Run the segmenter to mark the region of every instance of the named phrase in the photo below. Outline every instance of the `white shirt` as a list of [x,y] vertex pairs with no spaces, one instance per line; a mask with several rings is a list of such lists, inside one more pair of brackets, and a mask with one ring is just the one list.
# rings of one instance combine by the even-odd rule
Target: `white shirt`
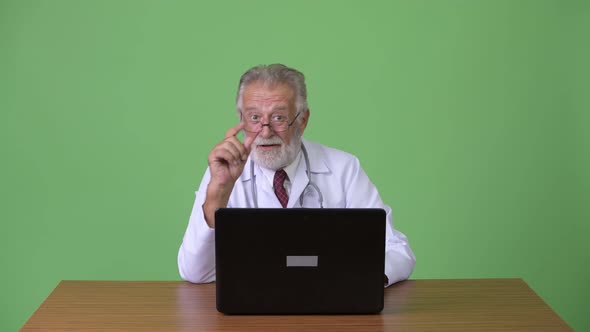
[[[412,272],[415,264],[415,258],[405,235],[393,228],[391,208],[383,203],[376,188],[362,169],[357,158],[350,154],[315,143],[303,140],[308,153],[313,182],[318,186],[323,195],[325,208],[383,208],[386,212],[387,220],[385,254],[385,272],[389,281],[389,285],[408,278]],[[210,173],[208,168],[197,192],[189,223],[179,250],[178,257],[179,273],[184,280],[196,283],[203,283],[215,281],[215,230],[209,227],[204,218],[202,206],[205,200],[207,186],[210,180]],[[319,207],[318,194],[311,188],[305,189],[309,181],[305,164],[300,157],[294,175],[289,174],[291,184],[288,208],[301,207],[300,198],[303,194],[303,207]],[[249,157],[241,175],[236,182],[229,199],[228,207],[254,207],[251,189],[250,159]],[[273,190],[272,178],[267,178],[260,167],[254,167],[257,184],[258,207],[277,208],[282,207]]]

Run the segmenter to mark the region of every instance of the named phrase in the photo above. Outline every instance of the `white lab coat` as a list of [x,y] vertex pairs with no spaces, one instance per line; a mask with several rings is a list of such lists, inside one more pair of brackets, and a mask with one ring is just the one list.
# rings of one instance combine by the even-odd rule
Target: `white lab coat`
[[[384,208],[387,214],[385,272],[389,280],[389,285],[408,278],[412,272],[415,264],[415,258],[405,235],[393,228],[392,221],[391,208],[383,203],[376,188],[371,182],[361,167],[357,158],[351,154],[308,141],[302,140],[308,153],[313,182],[318,186],[323,196],[325,208]],[[204,218],[202,207],[205,200],[207,186],[210,180],[210,173],[208,168],[198,190],[188,225],[178,255],[178,265],[180,274],[183,279],[195,283],[211,282],[215,280],[215,250],[214,229],[209,228]],[[296,174],[291,181],[288,208],[301,207],[299,196],[303,194],[304,199],[303,203],[304,207],[319,207],[318,195],[314,189],[309,187],[302,193],[309,180],[306,173],[306,164],[302,156],[296,169]],[[228,203],[228,207],[254,207],[251,184],[250,163],[253,161],[249,158],[240,177],[235,184]],[[272,185],[263,174],[261,169],[255,164],[255,171],[259,207],[270,208],[282,208],[273,190]]]

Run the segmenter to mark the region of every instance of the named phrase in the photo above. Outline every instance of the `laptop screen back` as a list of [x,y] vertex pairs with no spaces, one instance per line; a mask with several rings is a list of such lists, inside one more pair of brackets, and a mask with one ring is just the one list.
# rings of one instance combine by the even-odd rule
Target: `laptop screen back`
[[385,211],[381,209],[219,209],[216,213],[216,273],[217,307],[220,312],[251,314],[357,313],[374,313],[382,311],[384,290]]

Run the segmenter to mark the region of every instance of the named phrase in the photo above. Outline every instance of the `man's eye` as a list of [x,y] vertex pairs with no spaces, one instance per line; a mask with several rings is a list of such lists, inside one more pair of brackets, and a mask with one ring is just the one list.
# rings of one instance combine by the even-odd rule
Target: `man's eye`
[[275,122],[282,122],[286,121],[286,117],[282,115],[275,115],[272,117],[272,121]]
[[249,116],[249,121],[256,122],[260,121],[260,116],[256,114],[253,114]]

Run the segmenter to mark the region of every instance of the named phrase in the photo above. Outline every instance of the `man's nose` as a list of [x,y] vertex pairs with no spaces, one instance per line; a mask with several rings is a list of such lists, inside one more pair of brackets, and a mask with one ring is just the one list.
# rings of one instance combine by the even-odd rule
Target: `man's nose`
[[259,135],[264,138],[269,138],[273,136],[274,134],[274,132],[271,127],[270,124],[264,124],[263,123],[261,133],[260,131]]

